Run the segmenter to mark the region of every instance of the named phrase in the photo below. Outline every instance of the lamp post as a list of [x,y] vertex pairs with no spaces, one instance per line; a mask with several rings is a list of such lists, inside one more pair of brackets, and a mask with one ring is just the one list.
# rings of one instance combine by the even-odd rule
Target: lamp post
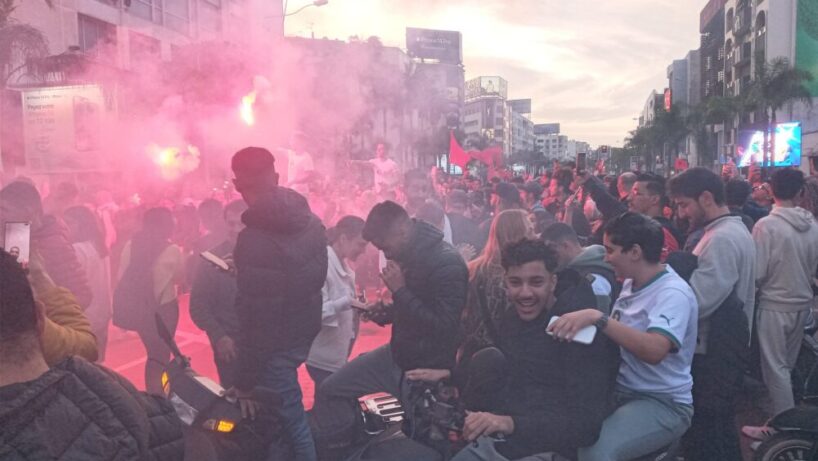
[[288,0],[285,0],[284,2],[282,15],[276,17],[280,17],[282,21],[282,34],[283,36],[285,21],[287,17],[295,15],[299,13],[305,9],[311,7],[320,7],[328,4],[330,0],[316,0],[301,7],[290,13],[287,13]]

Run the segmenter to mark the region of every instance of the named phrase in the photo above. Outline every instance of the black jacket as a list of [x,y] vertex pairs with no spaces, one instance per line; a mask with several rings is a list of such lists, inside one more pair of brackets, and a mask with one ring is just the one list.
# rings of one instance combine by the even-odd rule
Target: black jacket
[[244,390],[250,389],[257,384],[258,372],[271,354],[309,346],[321,328],[322,308],[321,290],[327,275],[327,259],[325,230],[319,219],[311,212],[306,199],[295,191],[280,187],[262,197],[243,214],[242,219],[246,227],[240,234],[234,251],[238,290],[236,304],[240,328],[237,344],[239,349],[237,387]]
[[557,300],[552,309],[531,322],[523,322],[512,308],[498,330],[498,346],[507,358],[510,377],[502,408],[494,413],[512,416],[514,423],[514,433],[506,437],[506,443],[498,444],[498,450],[510,460],[538,453],[556,451],[570,458],[575,458],[577,448],[592,445],[597,439],[605,418],[619,368],[619,348],[602,333],[598,332],[592,345],[558,342],[544,331],[551,317],[596,306],[596,299],[589,281],[574,271],[567,270],[560,272],[556,290]]
[[137,391],[130,382],[111,371],[76,357],[65,360],[35,380],[2,387],[0,393],[0,460],[139,460],[182,460],[184,456],[184,444],[181,423],[170,403],[160,398]]
[[[236,301],[237,285],[235,276],[220,269],[210,263],[202,260],[197,266],[191,290],[189,305],[191,318],[198,327],[206,332],[210,340],[214,344],[224,336],[235,337],[239,331],[239,323],[236,311]],[[209,251],[221,258],[231,255],[234,249],[227,241]]]
[[401,266],[407,285],[393,294],[393,304],[390,308],[392,327],[391,350],[396,363],[403,371],[420,368],[452,369],[455,364],[455,356],[461,340],[460,318],[465,304],[468,280],[468,271],[465,263],[457,250],[443,240],[443,234],[433,226],[421,221],[414,221],[413,236],[406,251],[395,261]]

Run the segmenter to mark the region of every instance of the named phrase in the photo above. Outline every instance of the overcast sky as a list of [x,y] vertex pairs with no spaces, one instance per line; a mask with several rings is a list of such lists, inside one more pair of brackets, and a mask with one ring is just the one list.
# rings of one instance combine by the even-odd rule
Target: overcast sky
[[[666,69],[673,59],[682,59],[689,50],[698,48],[698,20],[706,0],[329,0],[329,4],[319,8],[312,7],[286,20],[287,35],[308,36],[312,30],[317,38],[346,39],[354,34],[362,37],[379,36],[385,45],[405,47],[405,26],[462,31],[466,79],[481,75],[500,75],[509,81],[509,98],[532,98],[534,123],[561,122],[563,135],[597,144],[621,145],[628,131],[633,129],[651,90],[662,90],[667,84]],[[289,0],[288,11],[292,12],[310,0]]]

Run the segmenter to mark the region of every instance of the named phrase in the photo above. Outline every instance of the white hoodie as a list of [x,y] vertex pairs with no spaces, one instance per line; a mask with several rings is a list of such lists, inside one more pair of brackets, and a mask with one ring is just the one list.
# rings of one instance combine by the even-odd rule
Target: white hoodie
[[812,282],[818,263],[818,225],[811,213],[800,207],[786,208],[775,206],[770,215],[758,221],[753,230],[753,237],[756,247],[756,285],[759,290],[759,308],[784,312],[796,312],[809,309],[813,299]]

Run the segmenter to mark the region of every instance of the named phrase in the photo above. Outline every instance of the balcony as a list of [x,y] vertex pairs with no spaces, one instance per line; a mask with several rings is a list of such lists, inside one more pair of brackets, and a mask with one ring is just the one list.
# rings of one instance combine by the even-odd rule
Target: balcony
[[741,8],[736,11],[734,27],[733,28],[733,32],[736,37],[740,37],[745,35],[751,31],[752,21],[752,10],[749,6],[747,7]]
[[748,65],[751,63],[752,49],[752,44],[749,42],[743,44],[740,48],[736,50],[734,65],[737,68],[743,67]]

